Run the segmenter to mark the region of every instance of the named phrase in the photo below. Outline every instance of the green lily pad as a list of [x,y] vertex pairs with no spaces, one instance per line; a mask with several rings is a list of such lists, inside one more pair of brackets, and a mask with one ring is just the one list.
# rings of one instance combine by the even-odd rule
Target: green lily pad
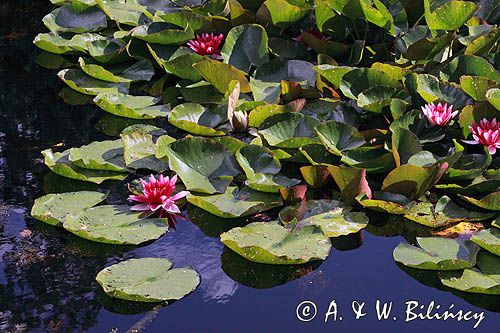
[[307,226],[294,231],[291,231],[275,223],[271,223],[255,222],[243,227],[234,228],[227,232],[221,235],[221,241],[232,250],[251,261],[267,264],[289,265],[306,263],[310,261],[323,260],[329,255],[331,248],[331,241],[325,236],[324,236],[320,229],[314,226]]
[[133,119],[150,119],[164,117],[169,114],[170,108],[166,105],[155,105],[160,102],[161,99],[150,96],[135,96],[118,93],[100,93],[93,100],[95,104],[105,111],[118,116]]
[[357,68],[345,73],[340,80],[339,86],[345,96],[353,99],[357,99],[359,94],[368,89],[377,86],[383,86],[387,87],[400,88],[400,83],[385,72],[371,68]]
[[477,56],[469,56],[463,55],[455,58],[441,68],[439,73],[442,80],[456,82],[460,82],[460,78],[465,75],[468,76],[474,76],[483,77],[495,81],[500,82],[500,73],[484,58]]
[[121,172],[103,170],[95,170],[80,168],[73,164],[69,159],[69,150],[54,153],[50,148],[41,152],[45,158],[44,162],[51,171],[61,176],[68,178],[99,184],[107,180],[115,180],[120,181],[126,178],[128,174]]
[[268,210],[282,205],[280,195],[256,191],[246,187],[240,190],[234,186],[229,186],[225,193],[212,195],[196,195],[192,193],[188,195],[187,199],[190,203],[203,209],[217,216],[225,218],[232,218],[248,216]]
[[226,192],[227,187],[235,176],[240,173],[233,156],[222,144],[214,142],[210,140],[196,137],[183,139],[172,143],[168,146],[166,151],[169,161],[170,169],[177,173],[189,191],[201,192],[210,194]]
[[283,29],[300,20],[310,12],[312,8],[307,1],[301,0],[265,0],[257,12],[257,16],[262,19],[272,22],[272,24],[282,29]]
[[75,215],[69,216],[63,221],[63,227],[70,232],[80,237],[96,242],[109,244],[136,245],[159,238],[168,231],[168,225],[166,219],[152,218],[145,218],[144,213],[131,211],[129,206],[105,205],[87,209]]
[[466,269],[462,271],[450,272],[440,272],[439,277],[441,281],[445,286],[465,292],[495,295],[500,295],[500,260],[498,256],[495,256],[486,252],[479,252],[477,260],[479,269]]
[[392,100],[396,98],[399,99],[404,100],[407,96],[403,91],[395,87],[389,86],[376,86],[363,90],[357,97],[357,103],[359,107],[365,110],[377,113],[382,113],[383,109],[391,105]]
[[146,59],[141,60],[131,65],[127,64],[113,65],[115,66],[105,68],[98,64],[92,62],[83,58],[79,58],[79,63],[80,67],[86,74],[99,80],[118,83],[123,82],[150,81],[154,74],[154,69],[150,61]]
[[408,204],[410,203],[410,200],[403,195],[388,192],[384,192],[374,191],[372,198],[368,198],[367,194],[361,194],[355,198],[363,207],[379,212],[398,215],[403,215],[406,213]]
[[477,101],[486,101],[487,97],[486,96],[489,89],[496,88],[500,88],[500,82],[495,81],[484,77],[464,75],[460,77],[460,82],[462,90],[463,90]]
[[146,44],[150,52],[159,65],[163,67],[167,73],[173,74],[181,78],[195,82],[199,81],[203,78],[199,72],[192,66],[195,64],[208,58],[197,54],[187,47],[177,47],[168,45],[152,44]]
[[122,172],[128,172],[123,156],[123,143],[119,140],[105,140],[107,141],[94,142],[88,145],[85,145],[78,148],[70,148],[69,160],[78,167],[96,170],[104,170]]
[[431,0],[424,0],[425,18],[427,24],[431,30],[454,30],[459,28],[468,20],[472,17],[478,8],[478,6],[471,1],[457,1],[453,0],[445,3],[438,7],[431,10]]
[[454,105],[455,109],[460,109],[469,104],[473,104],[473,100],[459,87],[459,85],[452,82],[441,81],[436,77],[430,74],[420,74],[412,73],[405,78],[405,84],[409,87],[410,93],[414,92],[417,93],[428,103],[439,101]]
[[482,193],[489,193],[494,192],[500,190],[500,179],[489,179],[479,176],[473,180],[470,184],[453,184],[455,183],[447,184],[436,184],[434,187],[451,193],[455,193],[465,195],[474,195]]
[[269,61],[268,52],[268,39],[266,31],[261,25],[253,24],[246,24],[237,26],[230,30],[226,37],[223,48],[221,50],[221,54],[225,62],[245,72],[249,72],[252,66],[252,65],[258,67]]
[[112,20],[122,24],[133,26],[137,26],[144,23],[144,22],[148,17],[152,18],[152,15],[147,12],[147,7],[140,5],[137,0],[132,1],[112,0],[95,0],[95,1],[106,15]]
[[[296,228],[302,228],[308,225],[314,225],[320,228],[326,237],[337,237],[357,232],[366,227],[369,221],[365,213],[359,212],[351,212],[352,207],[346,205],[341,202],[333,200],[310,200],[306,202],[305,212],[299,216],[299,222]],[[280,212],[280,218],[284,217],[291,214],[293,210],[297,211],[301,210],[300,204],[286,208]]]
[[476,263],[476,256],[480,248],[471,241],[456,239],[441,238],[435,237],[421,238],[417,237],[417,243],[421,248],[405,243],[400,243],[395,249],[393,253],[394,260],[406,266],[426,270],[455,270],[473,267]]
[[249,126],[259,128],[263,124],[265,120],[273,116],[273,115],[287,113],[291,112],[292,108],[288,105],[269,104],[265,104],[256,107],[249,113],[248,118],[249,122]]
[[87,191],[80,191],[78,192],[73,192],[49,194],[36,199],[31,210],[31,214],[34,218],[51,225],[61,227],[65,218],[70,215],[73,215],[81,211],[94,206],[105,200],[108,194],[99,192]]
[[462,222],[469,222],[487,220],[495,215],[492,213],[484,213],[471,211],[461,207],[456,204],[447,196],[442,196],[436,203],[435,205],[429,202],[420,202],[409,207],[405,213],[404,217],[415,222],[434,228],[446,226]]
[[315,129],[319,137],[322,142],[330,152],[341,157],[343,151],[349,150],[363,146],[366,142],[363,136],[353,127],[347,124],[334,121],[330,121],[317,125]]
[[138,125],[133,125],[123,130],[120,136],[124,149],[124,159],[127,167],[135,169],[145,169],[155,171],[159,173],[168,169],[168,164],[161,158],[165,156],[158,157],[156,154],[158,145],[160,141],[163,143],[170,143],[176,140],[165,134],[167,132],[154,126],[140,124]]
[[470,239],[484,249],[496,255],[496,256],[500,256],[500,229],[496,228],[489,229],[485,229],[480,231]]
[[324,65],[319,65],[314,67],[314,69],[337,89],[340,87],[340,82],[343,76],[354,69],[353,67],[343,66],[337,66],[326,64],[322,64]]
[[78,92],[89,95],[97,95],[100,93],[128,93],[129,87],[129,83],[115,83],[98,80],[85,74],[82,70],[76,69],[65,69],[58,73],[59,78],[66,83],[69,87]]
[[496,109],[500,111],[500,89],[496,88],[498,89],[492,89],[488,90],[485,96],[489,103],[495,107]]
[[221,108],[208,108],[196,103],[185,103],[175,107],[170,113],[168,119],[171,124],[181,129],[193,134],[205,136],[221,136],[226,134],[225,129],[217,129],[218,126],[227,121],[227,116],[225,111]]
[[252,189],[265,192],[278,193],[279,189],[293,186],[299,184],[300,180],[288,178],[279,174],[281,167],[280,161],[274,156],[270,150],[264,147],[255,145],[248,145],[241,148],[236,154],[236,159],[245,173],[247,177],[245,184]]
[[70,54],[78,52],[74,49],[73,44],[70,39],[64,38],[57,33],[51,32],[49,33],[40,33],[34,38],[33,43],[39,48],[48,52],[56,54]]
[[417,199],[425,193],[433,183],[438,170],[437,166],[424,167],[408,164],[398,167],[389,173],[384,179],[382,187],[382,191],[402,194],[411,200],[413,199]]
[[163,22],[154,22],[147,25],[143,25],[139,26],[133,30],[132,35],[134,37],[150,43],[162,44],[167,45],[181,45],[195,37],[193,31],[189,29],[185,29],[174,24]]
[[361,147],[343,151],[341,161],[350,166],[355,168],[366,169],[367,172],[380,173],[389,172],[395,168],[395,161],[392,153],[380,148],[367,146]]
[[[106,64],[115,64],[130,61],[132,60],[129,55],[127,51],[127,44],[123,41],[118,39],[112,38],[107,38],[101,39],[92,40],[86,43],[86,47],[90,56],[95,60],[101,63]],[[85,38],[83,42],[89,38]],[[73,39],[77,38],[75,36]]]
[[224,94],[229,90],[231,82],[235,80],[239,82],[241,93],[247,93],[251,92],[250,85],[246,77],[244,72],[229,64],[222,63],[218,61],[209,59],[195,63],[193,66],[202,76],[205,80],[214,86],[219,92]]
[[500,191],[490,193],[485,196],[481,198],[476,198],[459,194],[458,195],[461,199],[473,205],[487,210],[500,211]]
[[267,127],[263,124],[264,129],[258,132],[271,146],[281,148],[299,148],[304,145],[318,142],[314,129],[319,123],[319,121],[309,116],[305,116],[298,113],[291,113],[289,114],[278,115],[283,116],[279,121]]
[[340,161],[339,157],[330,153],[327,149],[323,144],[309,144],[303,146],[299,148],[299,150],[309,162],[313,165],[326,166],[333,165],[337,165]]
[[161,302],[172,301],[181,299],[196,289],[200,282],[200,276],[193,268],[181,268],[171,269],[173,263],[167,259],[157,258],[142,258],[140,259],[130,259],[105,268],[97,274],[96,280],[110,297],[139,302]]
[[444,176],[445,179],[450,180],[456,181],[469,180],[481,176],[491,163],[492,162],[492,158],[490,154],[462,154],[460,158],[448,169]]
[[82,33],[86,32],[97,31],[107,27],[107,19],[105,14],[97,7],[90,7],[81,11],[76,10],[73,6],[68,4],[61,7],[57,8],[43,18],[43,22],[48,29],[53,32],[65,32]]

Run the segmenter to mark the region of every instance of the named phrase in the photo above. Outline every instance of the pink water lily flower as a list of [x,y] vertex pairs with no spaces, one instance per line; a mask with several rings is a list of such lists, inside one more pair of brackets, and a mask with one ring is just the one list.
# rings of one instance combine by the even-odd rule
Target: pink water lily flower
[[443,105],[440,103],[437,105],[430,103],[422,107],[422,111],[427,118],[430,123],[434,125],[441,126],[445,126],[458,114],[458,110],[453,112],[453,105],[448,106],[447,102]]
[[224,37],[224,34],[214,35],[213,33],[207,34],[209,33],[204,33],[201,35],[196,35],[195,39],[190,40],[187,44],[194,52],[200,55],[206,56],[210,56],[215,59],[221,59],[221,51],[218,49]]
[[474,140],[463,141],[469,144],[481,144],[487,147],[490,154],[495,154],[497,149],[500,149],[500,122],[497,122],[496,118],[490,121],[485,118],[483,118],[479,123],[473,122],[469,128],[472,134]]
[[180,199],[185,197],[190,193],[187,191],[182,191],[174,195],[172,195],[175,189],[177,178],[177,174],[171,178],[160,175],[157,180],[153,175],[151,175],[148,182],[142,179],[141,180],[143,187],[143,195],[130,195],[128,200],[138,202],[140,203],[131,207],[131,209],[135,211],[148,211],[155,212],[159,211],[161,217],[166,217],[170,214],[179,214],[181,209],[174,203]]

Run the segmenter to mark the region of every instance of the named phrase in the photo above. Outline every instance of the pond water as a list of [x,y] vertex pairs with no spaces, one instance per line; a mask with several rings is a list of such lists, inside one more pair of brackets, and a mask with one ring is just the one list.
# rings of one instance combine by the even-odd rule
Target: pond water
[[[403,240],[413,241],[417,232],[396,221],[387,222],[385,217],[371,216],[372,225],[361,233],[336,240],[331,254],[325,262],[302,266],[278,267],[251,263],[228,250],[220,242],[218,236],[230,227],[227,221],[207,216],[193,209],[186,212],[189,218],[180,222],[177,229],[154,243],[138,248],[119,248],[93,244],[70,236],[64,231],[37,223],[29,214],[34,199],[46,193],[81,188],[82,184],[50,174],[43,164],[40,151],[51,146],[76,146],[108,137],[96,128],[109,132],[120,125],[118,119],[107,116],[93,106],[69,106],[56,95],[63,86],[56,76],[57,71],[44,69],[35,63],[38,52],[31,42],[35,34],[42,30],[41,17],[51,8],[48,1],[3,0],[0,6],[0,160],[0,332],[67,332],[71,331],[106,332],[271,332],[324,332],[353,330],[359,332],[470,332],[476,321],[438,320],[413,320],[405,323],[405,302],[413,300],[426,307],[432,301],[441,306],[440,312],[454,305],[453,312],[457,310],[484,312],[485,317],[475,332],[493,332],[498,330],[500,305],[500,298],[453,292],[438,286],[433,275],[401,268],[392,259],[392,250]],[[201,274],[202,283],[194,293],[180,301],[158,309],[112,300],[103,294],[94,279],[97,272],[106,266],[125,259],[151,256],[172,259],[177,267],[192,266]],[[296,315],[297,305],[306,299],[317,305],[317,316],[309,322],[301,322]],[[378,320],[375,311],[376,300],[393,303],[393,312],[387,320]],[[367,315],[356,320],[351,305],[353,301],[366,302],[363,310]],[[113,186],[111,202],[119,200],[126,192],[125,183]],[[333,299],[338,306],[337,322],[332,316],[324,323],[326,310]]]

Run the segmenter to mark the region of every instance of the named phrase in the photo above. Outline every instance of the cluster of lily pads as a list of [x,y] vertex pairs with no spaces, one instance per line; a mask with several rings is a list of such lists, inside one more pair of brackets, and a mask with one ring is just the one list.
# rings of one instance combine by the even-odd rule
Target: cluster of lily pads
[[[498,212],[500,208],[500,110],[500,27],[500,5],[494,0],[469,1],[443,0],[163,0],[51,0],[57,7],[42,20],[51,32],[39,34],[33,42],[46,52],[39,56],[39,63],[50,68],[63,68],[58,75],[67,86],[59,96],[71,104],[92,103],[113,116],[112,121],[123,125],[111,139],[56,152],[49,148],[42,152],[48,169],[61,176],[110,187],[114,181],[127,182],[135,205],[101,205],[107,194],[90,191],[50,194],[36,200],[32,216],[91,241],[112,244],[137,245],[160,238],[174,223],[184,202],[223,219],[250,217],[255,222],[223,232],[220,239],[227,247],[252,262],[279,265],[294,265],[327,258],[332,246],[330,238],[357,233],[369,224],[369,211],[402,216],[409,225],[415,223],[436,230],[461,230],[458,235],[472,239],[419,238],[420,248],[403,243],[394,252],[395,260],[413,268],[442,270],[442,283],[452,288],[475,293],[500,294]],[[190,268],[170,270],[172,263],[164,259],[144,258],[119,263],[100,272],[97,279],[109,295],[130,300],[152,302],[179,299],[197,287],[200,277]],[[183,183],[176,187],[177,176]]]

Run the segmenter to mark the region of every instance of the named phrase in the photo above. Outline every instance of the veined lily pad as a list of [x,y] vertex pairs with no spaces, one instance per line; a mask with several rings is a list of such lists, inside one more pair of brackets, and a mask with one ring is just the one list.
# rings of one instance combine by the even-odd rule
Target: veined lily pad
[[500,257],[484,252],[480,252],[477,257],[477,264],[479,269],[465,269],[464,271],[450,272],[440,272],[439,276],[443,284],[448,287],[466,292],[495,295],[500,295]]
[[364,193],[371,197],[371,190],[367,181],[366,176],[366,170],[362,169],[358,169],[346,166],[332,166],[334,165],[328,167],[328,170],[331,175],[339,188],[341,192],[342,198],[343,201],[349,204],[355,204],[355,197],[363,193]]
[[51,225],[62,227],[63,220],[68,216],[73,215],[81,211],[94,206],[105,200],[108,194],[99,192],[87,191],[80,191],[78,192],[68,192],[64,193],[48,194],[35,200],[34,204],[31,211],[31,215],[35,218]]
[[58,8],[43,18],[43,22],[48,29],[53,32],[67,32],[80,33],[100,30],[106,27],[107,25],[106,15],[97,7],[90,7],[81,11],[77,11],[73,6],[68,4]]
[[498,191],[486,195],[481,198],[478,199],[476,198],[463,195],[458,195],[461,199],[471,204],[476,206],[487,210],[500,211],[500,191]]
[[[289,206],[280,212],[280,218],[287,220],[294,214],[300,220],[296,228],[302,228],[308,225],[314,225],[320,228],[327,237],[337,237],[357,232],[366,227],[369,221],[367,216],[361,212],[351,212],[352,207],[348,206],[341,202],[333,200],[308,200],[304,209],[300,204],[293,206]],[[301,212],[302,209],[305,211]]]
[[167,163],[163,160],[156,156],[157,145],[161,138],[161,141],[170,143],[176,140],[167,135],[165,130],[153,126],[140,124],[142,125],[133,125],[123,130],[120,136],[124,149],[124,159],[127,166],[134,169],[143,169],[152,170],[158,172],[162,172],[168,169]]
[[258,132],[271,146],[282,148],[299,148],[304,145],[315,143],[319,140],[315,139],[316,134],[313,129],[319,124],[319,121],[311,117],[296,113],[292,113],[288,114],[284,114],[280,120],[272,125]]
[[264,147],[255,145],[248,145],[241,148],[236,154],[236,158],[240,166],[241,166],[247,177],[246,185],[254,190],[266,192],[277,193],[280,188],[289,187],[299,184],[300,180],[289,178],[278,174],[281,169],[281,164],[278,159],[274,156],[270,150]]
[[77,52],[74,48],[71,40],[62,37],[57,33],[52,32],[48,33],[41,33],[36,36],[33,41],[35,45],[41,49],[51,53],[58,54],[69,54]]
[[80,237],[96,242],[109,244],[136,245],[159,238],[168,231],[168,225],[166,219],[152,218],[145,218],[144,213],[140,212],[132,212],[128,206],[105,205],[87,209],[75,215],[69,216],[64,220],[63,227],[70,232],[75,234]]
[[169,45],[180,45],[185,43],[194,37],[193,31],[189,29],[185,29],[174,24],[163,22],[154,22],[148,25],[142,25],[134,29],[132,33],[133,37],[143,40],[149,43],[153,43]]
[[207,81],[215,87],[220,93],[225,93],[229,90],[231,81],[235,80],[239,82],[240,84],[241,93],[248,93],[252,91],[244,72],[229,64],[222,63],[218,61],[209,59],[195,63],[193,66],[203,77]]
[[471,241],[455,239],[429,237],[427,238],[417,238],[417,242],[421,248],[405,243],[401,243],[394,249],[393,256],[395,260],[403,265],[420,269],[431,270],[455,270],[473,267],[476,263],[476,256],[480,248]]
[[83,71],[76,69],[65,69],[58,73],[59,78],[67,84],[71,88],[81,93],[89,95],[97,95],[100,93],[127,93],[129,89],[129,83],[115,83],[98,80],[85,74]]
[[84,59],[85,58],[79,58],[79,64],[81,68],[86,74],[99,80],[118,83],[124,82],[149,81],[154,75],[154,69],[150,61],[146,59],[141,60],[131,65],[129,64],[124,65],[120,64],[105,68],[100,65]]
[[328,150],[334,154],[341,156],[343,151],[361,147],[367,142],[362,135],[352,126],[342,123],[334,121],[330,121],[319,125],[315,129],[319,137]]
[[330,153],[327,149],[323,144],[309,144],[303,146],[299,148],[299,150],[309,162],[313,165],[326,166],[333,165],[337,165],[340,161],[339,157]]
[[104,170],[122,172],[128,172],[123,157],[123,143],[119,140],[107,140],[105,141],[96,142],[77,148],[70,148],[69,160],[77,166],[83,168],[97,170]]
[[431,0],[424,0],[425,15],[425,19],[428,25],[431,30],[454,30],[462,26],[466,21],[472,17],[478,8],[478,6],[471,1],[457,1],[453,0],[448,2],[438,2],[440,6],[436,8],[431,8]]
[[481,247],[497,256],[500,256],[500,229],[495,228],[488,229],[482,230],[473,236],[473,237],[470,239]]
[[58,152],[54,153],[50,148],[41,152],[45,158],[45,163],[51,171],[61,176],[93,183],[100,184],[107,180],[116,180],[121,181],[127,177],[127,173],[120,172],[101,170],[95,170],[79,168],[69,160],[69,150],[60,153]]
[[99,93],[94,99],[94,103],[105,111],[118,116],[134,119],[152,119],[166,116],[171,109],[166,105],[156,105],[161,99],[150,96],[135,96],[118,93]]
[[444,178],[449,180],[458,181],[473,179],[483,174],[483,173],[488,167],[492,162],[492,158],[490,154],[462,154],[460,158],[448,169],[444,176]]
[[178,300],[184,297],[196,289],[200,282],[199,274],[191,268],[181,268],[171,269],[173,264],[169,260],[158,258],[142,258],[140,259],[131,259],[105,268],[98,273],[96,280],[110,297],[139,302],[162,302]]
[[[89,55],[95,60],[101,63],[106,64],[115,64],[125,62],[132,60],[129,55],[127,51],[127,44],[123,41],[118,39],[112,38],[107,38],[103,39],[98,39],[90,41],[86,44],[88,51]],[[73,39],[77,37],[75,36]]]
[[247,24],[238,26],[237,26],[230,30],[226,37],[221,53],[225,63],[228,63],[245,72],[249,72],[252,65],[259,67],[261,65],[265,63],[269,60],[268,55],[268,39],[266,31],[262,26],[255,24]]
[[485,220],[494,216],[494,213],[483,213],[467,210],[457,205],[447,196],[442,196],[435,205],[429,202],[420,202],[409,207],[404,216],[408,219],[433,228],[446,226],[452,224],[468,221],[469,222]]
[[196,195],[192,193],[188,195],[187,199],[190,203],[203,209],[217,216],[225,218],[232,218],[248,216],[268,210],[282,205],[280,195],[256,191],[246,187],[240,190],[234,186],[229,186],[225,193],[212,195]]
[[320,229],[314,226],[307,226],[294,231],[291,231],[275,223],[271,223],[255,222],[243,227],[234,228],[227,232],[221,235],[221,241],[232,250],[239,254],[248,260],[268,264],[274,264],[287,265],[300,264],[316,260],[324,260],[328,256],[331,249],[331,241],[325,236],[324,236]]
[[222,144],[214,142],[208,139],[198,138],[188,138],[171,143],[168,147],[166,151],[169,161],[170,169],[177,173],[189,191],[201,192],[210,194],[226,192],[227,187],[234,177],[240,173],[233,156]]
[[206,108],[200,104],[192,103],[185,103],[175,107],[170,113],[168,119],[171,124],[181,129],[193,134],[205,136],[218,136],[225,135],[226,131],[216,128],[227,120],[226,112],[221,108]]

